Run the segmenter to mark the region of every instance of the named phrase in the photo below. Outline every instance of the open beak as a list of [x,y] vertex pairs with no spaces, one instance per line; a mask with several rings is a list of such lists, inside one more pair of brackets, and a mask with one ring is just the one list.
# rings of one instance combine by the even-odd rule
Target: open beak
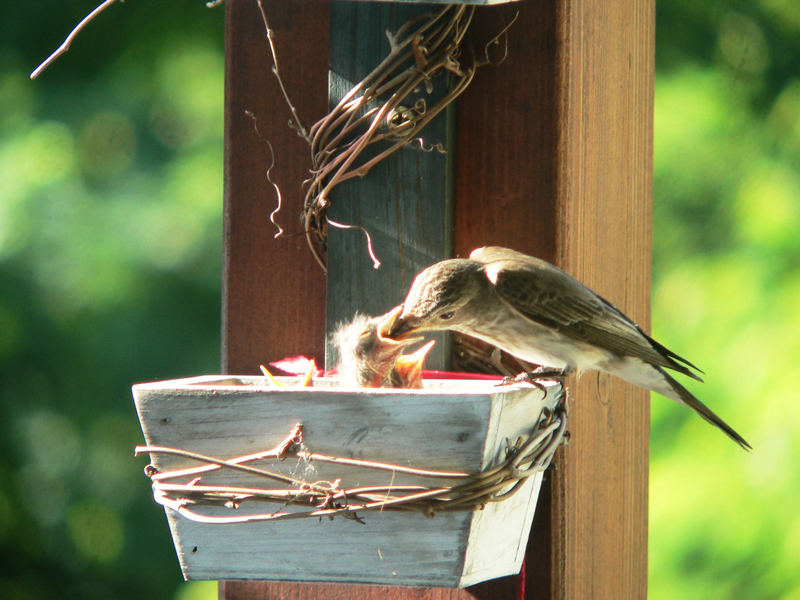
[[414,352],[408,355],[401,355],[395,363],[394,368],[401,381],[401,387],[408,388],[422,388],[422,372],[425,360],[427,355],[435,344],[435,340],[431,340]]
[[384,315],[380,323],[377,328],[377,337],[382,344],[400,344],[403,346],[409,345],[423,340],[423,336],[413,336],[414,331],[403,324],[398,322],[398,318],[403,310],[403,305],[399,305]]

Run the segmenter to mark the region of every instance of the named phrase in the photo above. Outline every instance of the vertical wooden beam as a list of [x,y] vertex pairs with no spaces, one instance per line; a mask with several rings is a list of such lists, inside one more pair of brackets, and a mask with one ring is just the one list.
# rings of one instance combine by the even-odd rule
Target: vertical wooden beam
[[[477,245],[502,244],[555,261],[598,291],[645,327],[649,324],[650,210],[654,12],[654,0],[611,0],[601,3],[558,0],[552,3],[526,2],[483,12],[476,21],[492,32],[519,9],[521,15],[509,38],[509,59],[497,69],[483,69],[457,105],[455,253],[464,255]],[[320,356],[324,339],[324,279],[308,257],[301,237],[272,240],[267,217],[272,204],[262,169],[270,163],[268,152],[242,113],[247,108],[260,117],[260,129],[277,149],[284,193],[304,177],[308,154],[304,142],[283,127],[288,116],[272,77],[259,18],[252,3],[232,0],[228,4],[228,49],[224,306],[223,311],[223,365],[226,370],[253,372],[258,363],[292,352]],[[649,411],[646,394],[610,378],[588,375],[572,388],[571,445],[557,456],[537,512],[525,579],[526,598],[637,598],[646,596],[647,532],[647,486]],[[313,87],[317,81],[326,89],[328,29],[326,4],[294,3],[290,12],[277,0],[266,4],[279,38],[296,40],[281,66],[289,88],[303,90],[295,99],[301,115],[318,115],[325,112],[327,91]],[[517,598],[519,580],[506,578],[464,590],[394,588],[390,587],[227,582],[220,587],[224,599],[396,599]],[[295,226],[299,193],[284,208],[285,223]]]
[[[529,2],[501,9],[507,15],[518,9],[521,15],[512,36],[507,63],[476,81],[458,103],[458,151],[455,215],[455,250],[463,256],[478,245],[502,244],[552,260],[620,307],[645,328],[649,326],[654,28],[654,1],[627,0],[602,2],[559,1],[552,3]],[[558,456],[538,508],[527,559],[526,598],[641,598],[646,596],[647,556],[647,494],[649,419],[648,394],[607,376],[586,375],[571,388],[570,446]]]
[[[570,125],[561,132],[558,197],[563,223],[559,226],[558,259],[561,265],[608,298],[649,331],[650,318],[653,90],[655,1],[619,0],[612,2],[570,4],[560,18],[564,57],[561,61],[562,106]],[[554,539],[554,562],[559,561],[558,597],[570,598],[598,597],[645,598],[647,589],[647,508],[649,449],[649,393],[607,376],[592,376],[575,387],[574,449],[563,455],[563,478],[553,484],[553,523],[558,523],[559,542]]]

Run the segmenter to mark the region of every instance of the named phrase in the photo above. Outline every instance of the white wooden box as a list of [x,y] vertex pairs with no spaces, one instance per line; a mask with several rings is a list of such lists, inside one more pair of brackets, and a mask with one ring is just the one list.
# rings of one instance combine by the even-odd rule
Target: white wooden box
[[[304,443],[314,452],[430,469],[476,473],[502,459],[509,443],[532,432],[545,406],[553,410],[562,393],[560,385],[544,381],[544,391],[529,385],[498,386],[490,380],[426,380],[424,390],[337,388],[332,380],[315,380],[313,388],[269,386],[262,376],[205,376],[133,385],[132,390],[147,446],[167,446],[227,459],[272,448],[282,440],[296,423],[303,423]],[[520,572],[542,477],[541,471],[528,478],[515,495],[477,510],[439,513],[432,517],[415,513],[386,511],[358,513],[364,524],[341,516],[219,525],[199,523],[165,508],[184,578],[189,579],[252,579],[347,582],[424,586],[461,587]],[[352,486],[415,482],[414,477],[384,471],[368,472],[330,464],[305,463],[297,457],[268,465],[270,469],[310,481],[343,478]],[[247,473],[216,471],[201,475],[203,484],[252,485],[255,477]],[[180,457],[152,454],[152,464],[160,471],[195,466],[199,463]],[[203,508],[208,515],[231,514],[223,506]]]

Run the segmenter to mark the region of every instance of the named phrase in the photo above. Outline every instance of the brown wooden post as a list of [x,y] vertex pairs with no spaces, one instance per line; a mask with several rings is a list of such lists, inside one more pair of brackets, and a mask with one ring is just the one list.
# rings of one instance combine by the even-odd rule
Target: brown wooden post
[[[223,246],[222,367],[224,372],[242,374],[259,373],[258,364],[297,354],[321,357],[324,353],[325,301],[325,276],[308,253],[299,218],[302,202],[300,183],[306,177],[309,164],[309,146],[286,124],[291,116],[274,77],[263,24],[255,0],[233,0],[226,3],[225,192]],[[271,18],[270,25],[283,40],[297,40],[290,52],[282,52],[280,68],[287,87],[301,92],[294,95],[293,101],[301,115],[321,115],[327,113],[328,4],[321,2],[292,3],[289,11],[285,2],[269,0],[264,3]],[[274,146],[277,164],[271,175],[283,191],[285,204],[276,218],[286,231],[277,240],[269,216],[278,202],[265,174],[272,161],[266,139]],[[256,126],[246,110],[258,120]]]
[[[463,255],[479,244],[504,245],[551,260],[612,301],[647,330],[649,323],[651,238],[652,130],[655,8],[653,1],[623,0],[596,2],[561,0],[551,3],[525,2],[519,5],[520,19],[511,38],[508,61],[498,69],[483,73],[458,104],[458,148],[455,214],[455,251]],[[648,394],[611,377],[588,374],[571,386],[570,446],[556,456],[555,470],[550,470],[537,511],[527,557],[526,598],[644,598],[647,590],[647,512],[649,421]],[[501,8],[509,15],[516,5]]]
[[[483,69],[458,103],[456,124],[454,241],[456,254],[464,255],[478,245],[501,244],[554,261],[606,297],[646,328],[649,322],[654,26],[654,0],[591,2],[558,0],[548,3],[531,1],[485,10],[477,22],[491,30],[519,9],[520,16],[509,38],[509,58],[498,69]],[[270,70],[262,25],[253,0],[227,1],[227,51],[225,260],[223,312],[223,368],[229,372],[256,372],[258,362],[294,353],[322,356],[324,341],[324,276],[307,253],[301,236],[273,240],[267,217],[273,202],[263,174],[271,159],[265,145],[253,132],[245,108],[259,117],[259,130],[275,146],[280,166],[274,172],[286,196],[282,217],[289,234],[298,232],[299,194],[293,193],[307,168],[308,152],[303,141],[285,127],[289,115]],[[525,577],[526,598],[640,598],[646,596],[649,401],[647,394],[608,377],[589,374],[571,386],[570,446],[557,454],[556,468],[548,472],[529,547]],[[274,0],[266,3],[271,24],[283,42],[292,40],[292,50],[280,53],[282,73],[301,113],[311,119],[324,113],[327,106],[328,5],[320,2],[287,3]],[[227,582],[220,585],[224,599],[415,599],[518,598],[519,579],[506,578],[463,590],[402,588],[354,585]]]

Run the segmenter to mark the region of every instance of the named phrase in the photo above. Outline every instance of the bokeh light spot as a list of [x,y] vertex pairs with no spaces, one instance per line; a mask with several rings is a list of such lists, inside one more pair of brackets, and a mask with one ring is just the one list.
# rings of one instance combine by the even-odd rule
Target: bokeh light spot
[[186,582],[180,585],[174,597],[174,600],[216,600],[218,597],[218,583],[215,581],[198,581],[196,582]]
[[124,535],[121,519],[117,513],[105,506],[88,502],[81,502],[71,506],[67,518],[67,527],[70,536],[77,550],[86,558],[101,563],[108,563],[116,559],[122,548]]
[[[0,105],[3,109],[0,113],[0,130],[11,127],[16,127],[31,117],[35,103],[35,98],[27,77],[20,71],[14,71],[0,74]],[[8,56],[4,56],[4,60],[8,60]]]
[[745,241],[762,247],[795,245],[800,248],[800,243],[796,243],[798,231],[800,227],[800,180],[796,172],[771,162],[767,162],[751,170],[740,184],[735,206],[738,217],[736,223]]
[[65,177],[73,172],[75,164],[75,143],[71,130],[64,124],[46,120],[8,140],[0,152],[0,173],[11,178],[0,183],[0,191],[18,194],[25,188],[34,186],[39,187],[48,185]]
[[725,14],[721,20],[718,43],[721,54],[729,65],[739,70],[749,73],[761,73],[769,64],[768,49],[764,35],[760,27],[748,16],[733,11]]
[[98,177],[107,177],[115,175],[123,171],[131,165],[136,151],[137,141],[134,129],[128,117],[120,113],[111,111],[105,111],[93,115],[83,127],[79,136],[80,161],[84,172],[91,176]]
[[69,418],[61,414],[45,409],[23,417],[19,430],[22,436],[26,462],[37,471],[48,477],[59,477],[68,476],[73,473],[77,466],[81,451],[81,441],[77,429]]
[[46,526],[53,526],[62,521],[68,500],[65,480],[59,476],[46,474],[29,465],[22,468],[17,474],[17,492],[22,501],[22,505],[29,515],[40,524]]

